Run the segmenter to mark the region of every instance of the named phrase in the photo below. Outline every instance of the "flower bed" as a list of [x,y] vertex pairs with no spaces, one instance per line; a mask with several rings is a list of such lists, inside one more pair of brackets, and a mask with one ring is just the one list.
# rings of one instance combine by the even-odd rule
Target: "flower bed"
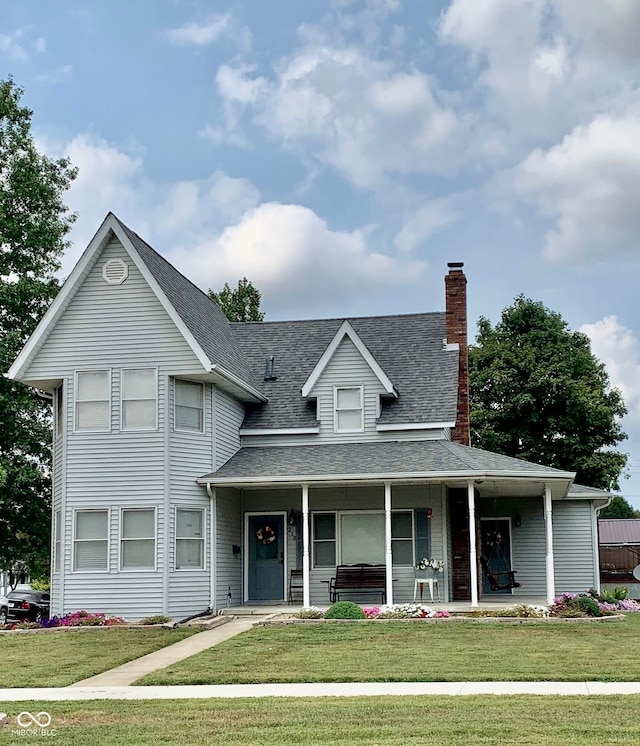
[[[433,618],[448,618],[452,615],[447,611],[435,611],[431,607],[420,604],[396,604],[391,606],[369,607],[362,607],[362,611],[365,619],[405,619],[412,618],[416,619]],[[324,619],[328,610],[324,610],[316,607],[311,607],[298,612],[293,616],[299,619]]]
[[82,610],[59,616],[54,616],[49,619],[44,619],[40,622],[26,621],[14,622],[10,622],[0,628],[3,630],[22,630],[45,629],[63,627],[94,627],[98,626],[102,627],[118,625],[123,625],[129,623],[124,618],[100,613],[92,613]]

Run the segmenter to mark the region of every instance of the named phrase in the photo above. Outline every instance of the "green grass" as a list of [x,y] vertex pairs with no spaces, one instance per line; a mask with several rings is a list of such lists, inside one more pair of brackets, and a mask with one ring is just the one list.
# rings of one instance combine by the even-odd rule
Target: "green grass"
[[344,623],[268,626],[255,628],[204,652],[140,679],[136,684],[208,684],[276,682],[520,680],[601,681],[640,681],[640,614],[631,614],[624,621],[599,623],[436,623]]
[[0,659],[2,663],[3,679],[2,687],[45,687],[65,686],[105,671],[176,642],[194,633],[193,629],[170,630],[165,628],[143,629],[126,629],[112,627],[105,629],[85,629],[0,635]]
[[156,746],[161,743],[182,746],[194,744],[259,745],[319,744],[330,745],[391,745],[432,744],[452,746],[482,745],[547,746],[617,746],[637,744],[640,732],[640,696],[596,697],[541,696],[475,697],[384,697],[301,699],[281,698],[224,700],[51,702],[9,703],[3,706],[10,716],[9,726],[0,731],[0,744],[19,743],[30,739],[12,735],[18,713],[24,710],[35,713],[45,711],[51,715],[50,729],[55,729],[55,737],[48,739],[57,746],[130,746]]

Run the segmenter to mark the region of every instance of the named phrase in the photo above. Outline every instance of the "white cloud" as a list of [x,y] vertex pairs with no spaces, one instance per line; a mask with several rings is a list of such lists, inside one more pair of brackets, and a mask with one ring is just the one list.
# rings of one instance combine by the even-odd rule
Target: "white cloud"
[[293,312],[302,308],[312,314],[339,301],[345,306],[375,289],[418,280],[425,268],[424,262],[404,260],[370,251],[367,230],[334,231],[313,211],[300,205],[273,203],[263,203],[246,213],[239,222],[225,229],[219,236],[211,237],[192,249],[182,248],[171,253],[170,259],[189,276],[199,278],[198,283],[216,288],[245,275],[263,292],[267,311]]
[[396,236],[394,242],[398,250],[402,252],[414,251],[422,243],[460,218],[460,212],[454,207],[453,200],[448,198],[431,200],[413,212]]
[[111,210],[163,253],[183,272],[203,289],[222,287],[225,282],[235,283],[241,276],[248,276],[263,293],[267,310],[300,314],[301,307],[316,314],[339,301],[347,308],[372,292],[395,284],[419,281],[426,267],[425,263],[404,257],[381,254],[370,248],[372,229],[367,227],[351,231],[336,231],[310,209],[298,204],[260,203],[260,192],[250,181],[215,172],[206,178],[169,183],[155,183],[145,174],[143,153],[127,153],[107,141],[81,134],[62,148],[39,143],[40,148],[55,156],[67,154],[80,173],[66,196],[69,207],[81,215],[71,234],[74,245],[64,258],[63,273],[68,274],[106,214]]
[[40,53],[44,53],[46,50],[46,39],[43,37],[38,37],[33,43],[32,45],[35,50]]
[[591,324],[585,324],[580,327],[580,331],[586,334],[591,340],[592,351],[605,365],[611,381],[612,385],[621,391],[628,410],[627,421],[632,425],[636,427],[640,426],[640,341],[630,329],[621,324],[616,316],[612,315]]
[[240,27],[232,15],[228,13],[212,15],[205,21],[199,23],[194,21],[186,23],[179,28],[167,30],[167,37],[171,44],[201,47],[213,44],[224,37],[231,38],[244,50],[251,49],[251,34],[246,27]]
[[218,91],[226,106],[228,130],[237,136],[237,124],[243,111],[249,108],[255,123],[260,125],[274,138],[290,148],[311,152],[318,161],[332,166],[355,186],[369,188],[379,186],[388,175],[398,174],[451,172],[455,159],[454,141],[458,133],[458,121],[452,110],[440,103],[432,80],[420,70],[401,71],[391,64],[379,62],[362,50],[355,47],[308,44],[280,63],[272,80],[259,76],[251,77],[249,68],[222,66],[217,73]]
[[544,250],[545,255],[553,261],[566,262],[576,259],[600,259],[616,253],[637,252],[640,247],[640,212],[637,205],[637,196],[640,192],[640,115],[630,114],[624,117],[600,116],[586,126],[577,127],[558,144],[546,150],[536,148],[515,171],[514,186],[521,197],[534,203],[542,214],[552,219],[554,226],[547,234]]
[[24,34],[26,30],[21,28],[10,34],[0,34],[0,53],[5,53],[10,61],[16,63],[26,62],[29,58],[27,53],[23,45],[19,41]]
[[439,31],[441,40],[459,47],[468,53],[471,67],[486,94],[487,110],[507,121],[516,137],[559,136],[579,122],[585,122],[605,110],[622,111],[636,98],[640,56],[637,40],[640,34],[640,4],[632,0],[519,0],[453,0],[441,17]]

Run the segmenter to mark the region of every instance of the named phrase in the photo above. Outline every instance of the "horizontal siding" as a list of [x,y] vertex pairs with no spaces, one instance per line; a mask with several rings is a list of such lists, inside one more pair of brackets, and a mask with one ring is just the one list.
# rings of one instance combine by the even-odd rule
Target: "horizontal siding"
[[[444,520],[440,485],[405,485],[392,488],[392,510],[432,508],[433,516],[430,523],[432,556],[437,559],[445,559],[443,552],[444,543],[443,538]],[[309,488],[309,511],[358,510],[384,510],[384,487],[349,487]],[[301,489],[275,489],[271,490],[244,490],[243,495],[243,508],[245,512],[301,510]],[[413,568],[409,566],[395,566],[393,571],[394,583],[394,603],[404,603],[413,600],[414,582]],[[321,606],[329,604],[327,582],[334,574],[334,568],[310,568],[311,604]],[[287,531],[287,571],[296,567],[296,539]],[[362,597],[361,601],[372,604],[379,603],[380,599],[370,594]],[[444,593],[444,579],[447,573],[443,573],[441,592]]]
[[[202,366],[120,243],[113,239],[98,259],[32,362],[24,377],[33,380],[69,376],[75,369],[83,367],[93,368],[105,365],[131,366],[156,365],[162,360],[173,372],[192,373],[203,373]],[[128,263],[129,275],[122,285],[107,285],[102,277],[102,266],[111,258],[120,258]]]
[[[171,425],[170,430],[170,512],[168,528],[167,549],[169,573],[168,614],[175,618],[182,618],[206,610],[210,603],[210,547],[210,501],[205,489],[196,484],[196,477],[213,470],[213,440],[211,411],[212,407],[212,386],[205,385],[205,424],[203,433],[174,432],[173,385],[170,392],[169,407]],[[176,527],[175,516],[177,507],[204,509],[205,567],[199,570],[175,570],[175,537]]]
[[[312,390],[311,395],[317,397],[317,413],[320,429],[316,442],[357,442],[377,439],[376,422],[380,394],[385,393],[384,388],[351,340],[346,336],[340,344]],[[343,434],[334,432],[334,386],[359,386],[364,385],[364,432]]]
[[74,507],[105,509],[109,510],[109,569],[103,572],[72,572],[72,540],[69,545],[67,570],[64,580],[64,595],[63,612],[67,612],[82,609],[93,612],[104,612],[123,616],[129,620],[134,621],[149,615],[163,613],[162,586],[163,554],[158,549],[158,539],[156,544],[157,566],[155,570],[119,571],[120,551],[120,512],[122,508],[156,508],[156,537],[162,537],[165,525],[165,518],[161,503],[151,497],[134,501],[123,497],[107,501],[95,500],[90,503],[67,504],[67,524],[69,536],[73,536]]
[[240,605],[243,601],[243,574],[242,569],[243,555],[233,555],[232,549],[233,545],[243,546],[242,527],[242,493],[238,490],[227,488],[218,488],[216,492],[216,541],[215,545],[216,559],[216,600],[217,608],[226,608],[228,601],[227,595],[230,594],[230,605]]
[[597,585],[599,581],[597,569],[597,558],[594,554],[593,527],[593,507],[591,501],[576,501],[553,502],[553,520],[554,562],[556,594],[564,592],[580,592]]
[[239,429],[244,418],[245,412],[242,404],[225,392],[215,387],[214,392],[214,397],[215,445],[215,469],[219,468],[239,450],[240,444]]
[[[287,435],[241,435],[241,445],[245,447],[294,446],[331,442],[336,435],[331,431],[331,438],[323,437],[319,434]],[[350,434],[360,436],[357,440],[352,437],[349,442],[369,441],[374,440],[378,442],[450,440],[449,430],[437,428],[428,430],[417,430],[382,432],[376,432],[372,438],[370,432],[365,439],[361,434]],[[338,442],[343,442],[344,436],[340,436],[341,440]]]

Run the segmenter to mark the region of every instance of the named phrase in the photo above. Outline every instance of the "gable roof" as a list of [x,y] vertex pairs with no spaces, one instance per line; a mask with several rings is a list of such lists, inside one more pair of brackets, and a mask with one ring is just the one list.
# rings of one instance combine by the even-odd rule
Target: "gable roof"
[[253,384],[249,369],[234,340],[230,325],[220,308],[204,293],[186,278],[113,214],[109,213],[34,332],[7,373],[8,377],[22,380],[32,360],[48,336],[54,325],[73,299],[76,291],[113,235],[119,240],[203,366],[203,372],[213,372],[240,394],[244,393],[254,401],[261,401],[262,397]]
[[[405,423],[454,423],[456,418],[458,367],[458,349],[444,349],[445,325],[445,312],[417,314],[276,322],[232,323],[233,334],[250,367],[258,388],[268,398],[268,402],[247,412],[243,427],[260,429],[283,428],[305,428],[317,426],[315,405],[302,397],[301,392],[329,346],[338,336],[346,321],[400,395],[396,398],[384,400],[379,423],[384,426]],[[266,358],[273,355],[277,380],[263,381]]]
[[385,390],[387,394],[397,397],[397,392],[391,381],[354,330],[349,321],[345,320],[326,349],[303,386],[301,393],[304,398],[309,397],[316,383],[333,357],[345,336],[349,338],[379,381]]
[[340,481],[382,479],[442,479],[446,478],[483,479],[518,478],[536,480],[560,480],[562,484],[560,491],[563,496],[575,474],[444,440],[432,440],[286,446],[243,447],[216,472],[200,477],[199,483],[216,485],[233,484],[237,485]]

